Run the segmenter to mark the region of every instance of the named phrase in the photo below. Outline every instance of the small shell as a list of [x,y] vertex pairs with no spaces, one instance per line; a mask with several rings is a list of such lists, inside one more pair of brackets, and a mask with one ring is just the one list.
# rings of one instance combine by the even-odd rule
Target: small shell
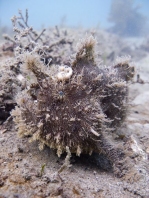
[[72,75],[73,71],[71,67],[65,65],[63,66],[59,66],[57,77],[58,80],[65,80],[69,79]]
[[24,78],[22,74],[18,74],[17,77],[18,80],[22,81]]

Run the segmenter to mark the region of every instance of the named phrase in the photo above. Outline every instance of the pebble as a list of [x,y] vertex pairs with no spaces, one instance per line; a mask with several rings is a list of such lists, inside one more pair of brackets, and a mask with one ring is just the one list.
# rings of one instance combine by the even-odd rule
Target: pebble
[[4,181],[0,180],[0,186],[1,188],[4,184]]
[[26,175],[25,174],[24,179],[27,181],[31,180],[31,175]]
[[5,142],[5,138],[0,138],[0,143]]
[[146,150],[146,154],[147,152],[149,155],[149,146]]
[[19,147],[18,146],[18,151],[19,153],[23,153],[24,152],[23,148]]
[[98,172],[94,171],[94,173],[93,171],[94,175]]
[[0,131],[2,134],[6,132],[8,130],[6,129],[2,129],[4,130],[0,130]]
[[10,182],[12,182],[18,184],[24,184],[25,180],[22,176],[18,175],[14,175],[10,177]]

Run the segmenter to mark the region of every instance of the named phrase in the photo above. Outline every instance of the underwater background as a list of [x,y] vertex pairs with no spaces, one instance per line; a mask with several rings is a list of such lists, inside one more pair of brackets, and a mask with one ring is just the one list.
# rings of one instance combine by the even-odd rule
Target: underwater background
[[143,0],[53,0],[0,0],[0,198],[112,198],[149,198],[149,73],[149,0]]

